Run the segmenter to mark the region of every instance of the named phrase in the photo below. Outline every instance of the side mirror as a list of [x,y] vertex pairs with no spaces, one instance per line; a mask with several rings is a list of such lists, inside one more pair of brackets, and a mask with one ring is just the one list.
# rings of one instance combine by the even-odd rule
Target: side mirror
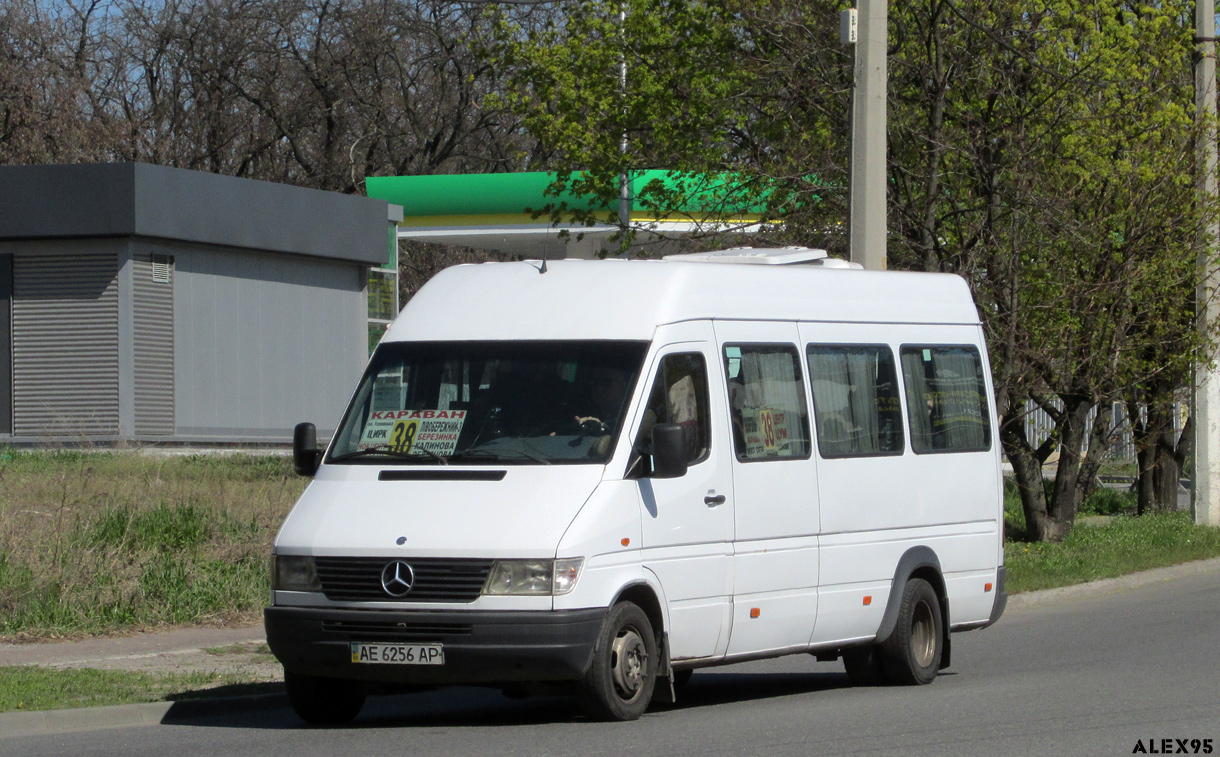
[[678,424],[667,423],[654,426],[652,430],[653,462],[652,478],[676,478],[684,476],[687,472],[685,428]]
[[293,434],[293,460],[295,472],[303,476],[312,477],[316,472],[321,460],[321,450],[317,449],[316,428],[313,423],[305,422],[296,425]]

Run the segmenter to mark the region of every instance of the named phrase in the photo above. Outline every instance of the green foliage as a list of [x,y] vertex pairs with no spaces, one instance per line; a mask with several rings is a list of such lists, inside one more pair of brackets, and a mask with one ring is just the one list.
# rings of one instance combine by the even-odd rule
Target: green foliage
[[148,458],[130,454],[18,453],[0,467],[0,635],[27,637],[105,632],[127,627],[210,622],[254,618],[267,597],[266,556],[276,529],[303,485],[303,479],[291,475],[288,458],[243,455]]
[[1080,511],[1081,515],[1101,515],[1106,516],[1123,514],[1130,515],[1135,513],[1136,507],[1136,495],[1130,491],[1101,487],[1096,490],[1086,497]]
[[1027,543],[1010,541],[1005,546],[1007,588],[1012,593],[1057,587],[1196,560],[1220,556],[1220,528],[1195,525],[1187,513],[1173,512],[1139,517],[1117,516],[1103,525],[1082,525],[1076,528],[1060,543]]
[[291,458],[286,455],[269,455],[233,454],[231,455],[191,455],[183,457],[175,467],[177,475],[187,478],[191,477],[230,481],[251,482],[295,478]]
[[161,503],[146,511],[134,511],[130,508],[122,507],[106,511],[90,528],[89,539],[98,546],[121,546],[132,550],[147,549],[166,551],[177,551],[199,547],[210,535],[210,529],[203,512],[190,505],[174,509]]
[[[14,564],[6,555],[0,564],[0,635],[65,634],[106,631],[122,627],[206,622],[258,611],[268,595],[265,551],[232,538],[215,515],[186,509],[194,515],[142,518],[124,510],[104,512],[68,544],[57,561],[31,565]],[[265,541],[269,535],[260,529],[255,542]]]
[[[833,3],[743,2],[739,0],[586,0],[565,5],[565,14],[540,27],[513,24],[498,9],[496,41],[481,52],[495,65],[508,72],[511,87],[488,101],[521,114],[525,126],[554,157],[548,167],[559,172],[553,195],[569,192],[594,199],[592,212],[557,201],[540,210],[555,221],[616,222],[620,174],[658,168],[671,171],[668,181],[651,181],[635,198],[650,217],[688,220],[678,209],[696,195],[701,198],[709,229],[735,227],[742,209],[763,206],[763,221],[784,219],[786,225],[827,226],[830,209],[822,200],[843,184],[834,162],[821,159],[841,140],[846,88],[809,94],[820,83],[796,69],[830,68],[838,74],[845,61],[831,38],[837,25]],[[684,180],[680,171],[729,180],[713,197],[698,180]],[[825,44],[811,48],[808,38],[817,32]]]
[[890,7],[891,29],[903,29],[891,60],[890,165],[893,230],[889,250],[891,266],[960,273],[971,283],[988,338],[999,407],[1007,422],[1001,439],[1018,475],[1039,478],[1026,482],[1026,492],[1040,492],[1041,453],[1019,431],[1026,400],[1060,401],[1067,412],[1052,412],[1060,452],[1056,479],[1083,483],[1056,490],[1049,502],[1035,496],[1023,505],[1038,534],[1053,539],[1071,526],[1084,486],[1104,452],[1101,435],[1092,440],[1082,420],[1088,408],[1112,401],[1151,402],[1189,381],[1190,368],[1215,335],[1194,326],[1193,297],[1200,274],[1200,230],[1204,219],[1215,216],[1215,198],[1196,197],[1193,172],[1194,136],[1191,5],[1181,0],[1149,6],[1060,0],[1043,3],[924,0]]
[[1016,483],[1012,478],[1005,477],[1004,484],[1004,518],[1006,525],[1006,530],[1019,532],[1024,530],[1025,522],[1022,504]]
[[[1136,510],[1136,494],[1126,489],[1116,489],[1105,487],[1098,487],[1085,498],[1079,511],[1081,515],[1133,515]],[[1010,533],[1024,535],[1026,523],[1022,502],[1014,479],[1006,477],[1004,484],[1004,518]],[[1045,495],[1049,498],[1053,487],[1053,480],[1043,481]]]

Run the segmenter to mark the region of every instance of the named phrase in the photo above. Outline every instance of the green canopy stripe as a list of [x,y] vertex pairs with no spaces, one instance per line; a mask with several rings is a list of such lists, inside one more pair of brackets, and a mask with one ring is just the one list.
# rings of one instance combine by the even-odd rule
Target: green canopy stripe
[[[595,199],[566,192],[555,198],[546,194],[546,189],[554,183],[557,174],[550,172],[369,177],[365,181],[368,196],[402,206],[405,217],[434,216],[463,216],[525,213],[527,209],[539,209],[552,202],[566,202],[570,208],[585,210],[612,210],[611,206],[597,203]],[[735,213],[761,213],[762,204],[728,209],[722,206],[734,187],[728,180],[662,170],[650,170],[632,174],[631,193],[633,199],[650,181],[659,180],[670,190],[681,187],[687,196],[675,211],[682,213],[701,213],[713,210]],[[632,211],[645,210],[637,203],[633,202]]]

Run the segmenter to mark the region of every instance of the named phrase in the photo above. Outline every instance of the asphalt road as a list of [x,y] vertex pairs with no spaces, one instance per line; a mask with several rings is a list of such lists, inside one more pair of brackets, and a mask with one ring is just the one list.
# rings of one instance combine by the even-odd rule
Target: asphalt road
[[925,688],[850,689],[838,663],[819,663],[804,655],[697,672],[677,705],[654,709],[638,722],[619,724],[586,723],[569,703],[557,697],[512,701],[491,690],[463,689],[371,700],[353,727],[333,730],[306,729],[285,707],[195,720],[185,724],[110,729],[49,736],[0,738],[0,753],[7,755],[277,755],[664,755],[826,755],[855,754],[960,755],[1127,755],[1138,749],[1162,754],[1168,738],[1171,753],[1203,753],[1203,739],[1210,739],[1212,753],[1220,755],[1220,571],[1214,570],[1138,587],[1056,599],[1043,605],[1012,610],[992,629],[954,635],[953,666]]

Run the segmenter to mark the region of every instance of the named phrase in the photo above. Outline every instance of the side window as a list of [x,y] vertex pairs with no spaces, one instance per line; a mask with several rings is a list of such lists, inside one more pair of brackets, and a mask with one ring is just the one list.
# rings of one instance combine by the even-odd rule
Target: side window
[[710,447],[708,412],[708,387],[706,363],[702,354],[696,353],[669,354],[663,358],[654,382],[636,443],[637,449],[650,450],[652,427],[658,423],[676,423],[684,426],[687,448],[687,463],[694,463],[704,457]]
[[742,461],[801,458],[807,458],[810,453],[808,422],[803,382],[797,350],[791,345],[753,344],[731,344],[724,347],[725,363],[735,450],[738,459]]
[[982,451],[990,448],[990,418],[979,352],[972,346],[906,346],[901,347],[901,359],[911,430],[912,449],[917,453]]
[[903,427],[894,359],[889,347],[882,345],[811,345],[807,352],[820,454],[824,458],[901,454],[904,450]]

